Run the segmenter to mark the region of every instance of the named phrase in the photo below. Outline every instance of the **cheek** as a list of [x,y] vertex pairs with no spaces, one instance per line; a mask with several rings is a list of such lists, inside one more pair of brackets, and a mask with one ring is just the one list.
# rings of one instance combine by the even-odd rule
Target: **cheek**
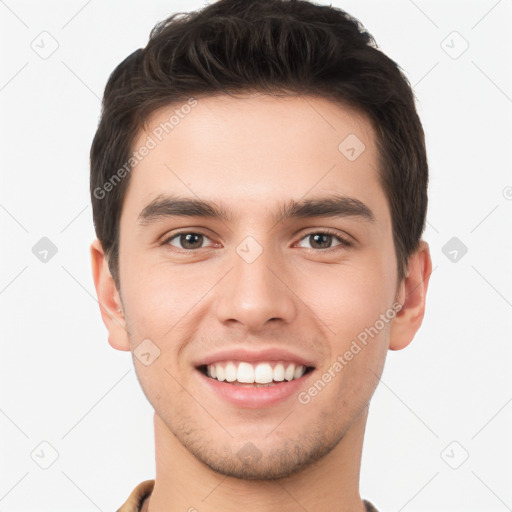
[[144,330],[147,335],[152,334],[157,337],[161,337],[192,309],[194,305],[206,291],[201,289],[207,285],[191,273],[180,269],[171,270],[168,266],[151,263],[147,265],[130,263],[130,276],[123,276],[123,295],[126,301],[126,312],[132,323],[132,331],[140,333]]
[[392,299],[392,293],[387,289],[388,284],[383,277],[378,265],[367,265],[359,267],[351,267],[339,265],[329,268],[327,272],[317,273],[314,279],[310,278],[307,285],[300,296],[315,314],[328,337],[336,339],[341,348],[366,328],[372,326],[391,305]]

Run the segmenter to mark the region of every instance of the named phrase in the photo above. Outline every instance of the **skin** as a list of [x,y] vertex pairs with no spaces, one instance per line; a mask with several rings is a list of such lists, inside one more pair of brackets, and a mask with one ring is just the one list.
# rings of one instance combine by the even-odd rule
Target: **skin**
[[[160,349],[160,356],[147,367],[134,355],[134,366],[143,391],[154,409],[156,472],[154,491],[143,507],[152,512],[198,510],[202,511],[289,512],[312,510],[364,512],[359,490],[361,454],[369,404],[382,372],[388,350],[400,350],[410,344],[424,317],[425,298],[432,266],[426,241],[409,259],[408,276],[399,284],[389,208],[377,175],[377,151],[373,127],[365,116],[319,97],[273,97],[251,93],[235,99],[227,96],[203,97],[177,127],[133,169],[120,220],[120,292],[115,287],[99,240],[91,244],[93,276],[103,320],[113,349],[132,351],[147,338]],[[352,341],[398,301],[403,307],[307,405],[299,402],[296,395],[274,406],[259,409],[237,408],[206,389],[192,363],[205,354],[237,345],[256,349],[277,346],[311,357],[318,379],[351,345]],[[373,223],[357,217],[292,219],[275,224],[272,217],[281,201],[326,195],[335,192],[361,200],[376,216]],[[161,192],[208,199],[233,209],[233,222],[196,217],[171,217],[143,227],[137,221],[143,208]],[[263,253],[250,265],[236,253],[237,246],[249,234],[261,245]],[[355,161],[349,161],[337,148],[349,134],[355,134],[367,147]],[[337,249],[328,253],[309,236],[329,227],[354,243],[348,248],[333,237],[325,246]],[[141,132],[133,148],[141,147],[153,127],[170,118],[176,104],[156,111],[148,120],[148,132]],[[182,229],[205,234],[192,251],[180,237],[160,243]],[[245,465],[237,453],[251,442],[261,455]]]

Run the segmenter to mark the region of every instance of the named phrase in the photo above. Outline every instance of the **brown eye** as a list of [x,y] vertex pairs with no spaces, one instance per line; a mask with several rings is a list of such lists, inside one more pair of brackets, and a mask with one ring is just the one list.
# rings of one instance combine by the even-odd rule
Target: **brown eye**
[[309,235],[309,239],[311,244],[314,248],[318,248],[322,249],[329,248],[333,240],[333,236],[328,234],[319,233],[315,234]]
[[[201,248],[204,241],[204,239],[209,239],[204,235],[199,233],[191,232],[184,232],[173,235],[164,242],[179,249],[188,250],[193,250]],[[172,241],[177,239],[179,245],[174,244]]]
[[[306,235],[300,240],[308,240],[311,247],[305,247],[314,250],[324,250],[334,249],[340,246],[340,248],[349,247],[353,244],[347,240],[336,233],[329,231],[319,231],[317,232],[313,232]],[[333,241],[338,241],[338,244],[332,245]]]

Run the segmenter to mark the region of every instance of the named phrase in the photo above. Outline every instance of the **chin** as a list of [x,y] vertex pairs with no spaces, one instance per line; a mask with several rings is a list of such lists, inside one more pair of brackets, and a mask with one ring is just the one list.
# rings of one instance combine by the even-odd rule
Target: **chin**
[[327,439],[325,430],[313,436],[300,438],[296,440],[286,440],[284,444],[280,441],[278,447],[274,446],[269,441],[264,447],[256,441],[256,445],[249,440],[235,451],[232,444],[224,445],[218,450],[213,442],[201,443],[203,447],[208,446],[208,450],[201,450],[197,444],[188,442],[184,443],[185,447],[199,460],[215,472],[226,476],[243,480],[269,481],[288,477],[300,472],[330,452],[338,443],[340,439]]

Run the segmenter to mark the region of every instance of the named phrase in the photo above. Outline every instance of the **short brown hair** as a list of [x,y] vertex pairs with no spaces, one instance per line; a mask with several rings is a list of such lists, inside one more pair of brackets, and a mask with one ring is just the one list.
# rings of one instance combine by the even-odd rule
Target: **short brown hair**
[[[119,64],[109,77],[104,93],[101,117],[90,151],[90,188],[95,230],[107,257],[110,270],[119,291],[119,223],[123,201],[130,177],[128,162],[134,141],[150,115],[158,109],[173,103],[185,101],[191,97],[249,92],[263,92],[270,95],[291,94],[320,96],[356,109],[368,117],[376,130],[379,153],[379,178],[390,207],[399,282],[406,276],[408,258],[418,247],[426,223],[428,170],[423,129],[416,110],[411,86],[398,65],[378,49],[374,39],[357,20],[340,9],[300,0],[221,0],[200,10],[189,13],[176,13],[154,27],[145,48],[136,50]],[[112,181],[123,167],[122,180]]]

